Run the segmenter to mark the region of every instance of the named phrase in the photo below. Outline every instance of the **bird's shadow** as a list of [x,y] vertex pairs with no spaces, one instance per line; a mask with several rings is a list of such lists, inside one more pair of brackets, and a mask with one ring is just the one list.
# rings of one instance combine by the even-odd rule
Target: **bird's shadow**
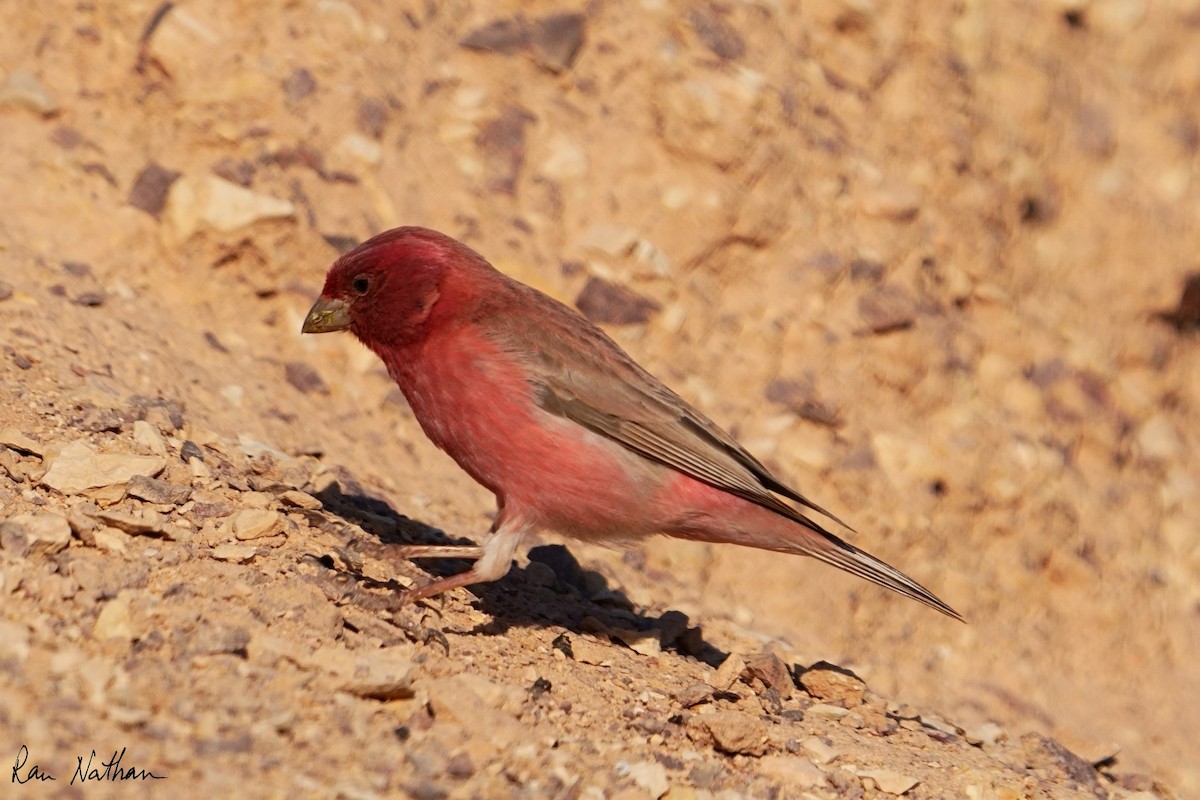
[[[658,632],[664,648],[718,666],[728,655],[705,640],[699,627],[689,626],[687,616],[674,609],[655,616],[638,609],[621,590],[610,586],[603,574],[585,569],[564,545],[540,545],[529,549],[529,567],[513,566],[502,579],[465,588],[478,599],[478,608],[490,616],[490,621],[462,633],[469,635],[500,635],[510,628],[530,626],[560,627],[574,634]],[[439,578],[470,568],[470,561],[448,558],[422,559],[416,569],[397,556],[396,551],[406,545],[473,545],[478,543],[464,538],[453,539],[440,530],[398,513],[386,500],[372,496],[353,481],[345,490],[336,481],[314,494],[323,503],[323,512],[365,530],[371,537],[363,537],[354,527],[334,525],[332,532],[341,538],[343,548],[353,555],[336,568],[361,588],[401,590],[397,581],[380,582],[366,576],[350,564],[367,555],[393,565],[421,581],[420,571]],[[327,515],[324,527],[330,529]]]

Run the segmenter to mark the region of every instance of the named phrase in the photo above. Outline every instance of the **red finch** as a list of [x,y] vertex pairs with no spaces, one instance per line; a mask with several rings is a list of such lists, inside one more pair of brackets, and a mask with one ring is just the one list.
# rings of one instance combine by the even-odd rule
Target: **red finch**
[[472,569],[409,590],[401,603],[503,576],[526,532],[539,528],[587,540],[622,541],[660,533],[696,541],[737,544],[814,557],[960,619],[958,613],[911,578],[834,535],[786,500],[836,519],[775,477],[729,435],[633,361],[613,340],[574,310],[500,272],[468,247],[442,234],[418,227],[402,227],[378,235],[340,257],[330,269],[321,295],[303,322],[304,334],[348,330],[383,360],[427,436],[496,497],[499,510],[489,538],[482,547],[416,546],[404,548],[407,557],[462,557],[476,560]]

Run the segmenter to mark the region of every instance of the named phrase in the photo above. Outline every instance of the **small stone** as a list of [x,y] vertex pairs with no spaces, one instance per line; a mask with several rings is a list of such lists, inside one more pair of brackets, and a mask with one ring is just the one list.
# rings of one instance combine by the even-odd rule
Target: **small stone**
[[0,430],[0,445],[7,447],[27,455],[33,455],[41,458],[43,454],[43,447],[14,428],[8,427]]
[[485,172],[487,188],[491,191],[502,194],[515,195],[518,181],[524,164],[526,153],[526,129],[536,119],[530,112],[520,106],[510,106],[503,109],[498,117],[489,120],[481,126],[475,140],[476,146],[486,163]]
[[257,169],[253,163],[247,160],[224,157],[215,163],[212,167],[213,174],[239,186],[249,187],[253,182]]
[[68,513],[67,518],[69,526],[78,539],[86,545],[95,546],[95,540],[94,535],[99,525],[92,515],[98,510],[94,503],[89,502],[71,509]]
[[849,709],[862,704],[866,688],[865,683],[850,671],[826,662],[818,662],[799,675],[799,682],[810,696],[825,703],[837,703]]
[[592,322],[617,325],[640,324],[648,322],[653,315],[661,309],[661,305],[653,299],[644,297],[624,287],[592,275],[575,301],[576,307]]
[[304,510],[314,510],[322,508],[322,502],[308,493],[298,490],[288,490],[279,495],[279,499],[286,504]]
[[738,681],[746,666],[743,658],[738,653],[731,653],[722,663],[715,673],[710,683],[713,688],[722,691],[727,691]]
[[59,110],[60,105],[32,72],[24,69],[14,69],[0,84],[0,108],[8,105],[23,107],[45,116],[51,116]]
[[156,511],[148,509],[137,515],[115,510],[102,510],[95,514],[95,518],[108,525],[131,535],[141,535],[159,533],[162,529],[165,521],[162,515]]
[[0,280],[0,302],[10,299],[13,296],[14,292],[12,285],[4,281]]
[[508,55],[519,52],[528,46],[531,34],[523,18],[511,18],[494,20],[473,31],[460,41],[460,46],[473,50],[498,53]]
[[129,204],[158,219],[166,205],[171,187],[180,176],[180,172],[168,170],[154,162],[149,162],[136,177],[129,196]]
[[475,774],[476,769],[469,755],[464,752],[460,752],[451,757],[446,766],[446,772],[450,777],[461,780],[469,778]]
[[77,440],[64,447],[54,459],[41,481],[43,485],[67,495],[79,494],[89,490],[126,483],[137,475],[152,477],[162,471],[166,462],[162,457],[114,453],[101,454],[85,442]]
[[639,240],[639,231],[634,228],[615,225],[607,222],[597,222],[584,231],[576,242],[576,246],[582,250],[594,250],[613,258],[617,258],[630,254]]
[[213,175],[186,177],[176,181],[170,190],[166,212],[180,238],[187,239],[204,225],[220,232],[232,232],[261,221],[294,217],[297,208],[290,201],[254,192]]
[[167,452],[166,444],[162,436],[156,428],[145,420],[136,420],[133,424],[133,434],[135,443],[157,455],[165,456]]
[[1178,303],[1175,309],[1157,312],[1158,318],[1170,324],[1180,332],[1191,330],[1200,330],[1200,273],[1193,273],[1187,278]]
[[317,85],[314,78],[308,69],[302,67],[294,70],[281,82],[287,102],[294,103],[310,96],[316,91]]
[[677,690],[674,694],[676,701],[684,708],[690,708],[704,702],[711,696],[713,691],[711,686],[702,682],[696,682]]
[[653,800],[657,800],[667,793],[670,788],[670,784],[665,767],[660,762],[648,760],[628,765],[627,770],[628,777],[640,788],[646,791]]
[[868,290],[858,298],[858,310],[870,333],[883,334],[910,328],[915,322],[917,306],[916,299],[904,287],[894,284],[884,284]]
[[795,789],[802,789],[823,786],[825,782],[825,775],[817,766],[808,759],[793,755],[769,754],[762,757],[756,764],[756,771]]
[[238,512],[232,520],[232,527],[236,539],[244,541],[267,537],[279,532],[282,520],[280,514],[276,511],[265,509],[248,508]]
[[151,503],[169,505],[181,505],[189,499],[192,491],[191,487],[172,483],[168,481],[140,476],[133,476],[127,485],[127,491],[128,495]]
[[1137,435],[1137,442],[1143,457],[1154,460],[1169,460],[1183,453],[1185,448],[1182,440],[1175,426],[1165,414],[1159,414],[1152,417],[1142,425]]
[[98,616],[93,629],[93,637],[98,640],[118,639],[128,641],[134,638],[130,607],[127,600],[117,597],[105,604]]
[[377,140],[381,139],[385,131],[389,116],[387,106],[380,100],[373,98],[364,98],[359,101],[356,117],[356,123],[359,131]]
[[767,751],[767,735],[765,726],[761,720],[736,711],[725,711],[702,716],[701,720],[711,734],[717,748],[725,753],[759,756]]
[[559,13],[542,17],[535,21],[529,32],[535,58],[539,64],[553,72],[563,72],[571,67],[583,43],[586,18],[582,13]]
[[727,22],[712,6],[706,8],[700,7],[691,9],[688,17],[690,24],[703,44],[713,53],[723,60],[732,60],[740,58],[746,53],[746,44],[740,33]]
[[311,365],[301,362],[289,362],[284,365],[285,380],[303,394],[315,394],[328,395],[330,391],[318,372]]
[[919,783],[918,780],[894,771],[886,769],[875,769],[871,770],[862,770],[857,773],[859,776],[873,780],[880,791],[897,796],[905,794]]
[[828,742],[819,737],[814,736],[806,739],[801,743],[801,747],[813,762],[817,764],[827,764],[841,756],[841,752],[832,747]]
[[571,639],[571,648],[574,660],[581,663],[602,666],[612,666],[612,646],[604,646],[587,637],[579,636]]
[[868,216],[889,219],[895,221],[906,221],[915,217],[919,211],[921,200],[920,192],[915,186],[901,181],[886,181],[861,193],[859,204],[862,212]]
[[20,556],[45,557],[61,552],[69,545],[71,537],[71,529],[66,518],[57,514],[44,512],[14,515],[0,524],[0,545],[4,550],[12,552]]
[[774,688],[779,694],[781,700],[791,699],[794,689],[794,684],[790,671],[778,654],[769,649],[764,648],[747,662],[746,669],[753,675],[758,678],[768,687]]
[[93,542],[98,549],[105,552],[112,552],[122,554],[127,552],[127,543],[131,540],[128,535],[115,528],[105,526],[98,529],[92,535]]
[[244,563],[253,559],[257,552],[255,547],[248,545],[227,542],[214,547],[211,552],[211,556],[215,559],[234,563]]
[[1007,739],[1007,735],[1003,728],[993,722],[987,722],[969,729],[964,732],[964,737],[968,743],[974,746],[991,747]]
[[662,651],[660,633],[656,630],[643,631],[615,628],[609,628],[605,630],[610,637],[618,640],[634,651],[642,655],[653,656],[659,655]]

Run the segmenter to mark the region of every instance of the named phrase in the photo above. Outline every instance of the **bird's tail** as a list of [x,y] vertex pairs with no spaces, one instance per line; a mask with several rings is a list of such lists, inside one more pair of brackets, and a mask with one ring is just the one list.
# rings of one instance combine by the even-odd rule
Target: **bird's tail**
[[955,610],[931,592],[906,575],[882,561],[815,525],[832,547],[804,549],[805,554],[915,600],[959,621],[965,622],[964,618]]

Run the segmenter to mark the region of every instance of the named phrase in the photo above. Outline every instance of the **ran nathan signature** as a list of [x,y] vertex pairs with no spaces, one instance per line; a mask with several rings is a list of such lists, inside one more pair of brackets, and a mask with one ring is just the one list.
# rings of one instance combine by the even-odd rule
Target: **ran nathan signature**
[[[123,747],[118,751],[114,750],[110,759],[97,761],[97,753],[93,749],[85,761],[82,755],[76,756],[77,763],[70,780],[70,784],[93,782],[106,782],[157,780],[166,779],[166,775],[158,775],[149,770],[123,766],[122,762],[127,750]],[[29,751],[27,746],[22,744],[13,765],[10,782],[16,784],[39,783],[59,779],[38,763],[29,764]]]

